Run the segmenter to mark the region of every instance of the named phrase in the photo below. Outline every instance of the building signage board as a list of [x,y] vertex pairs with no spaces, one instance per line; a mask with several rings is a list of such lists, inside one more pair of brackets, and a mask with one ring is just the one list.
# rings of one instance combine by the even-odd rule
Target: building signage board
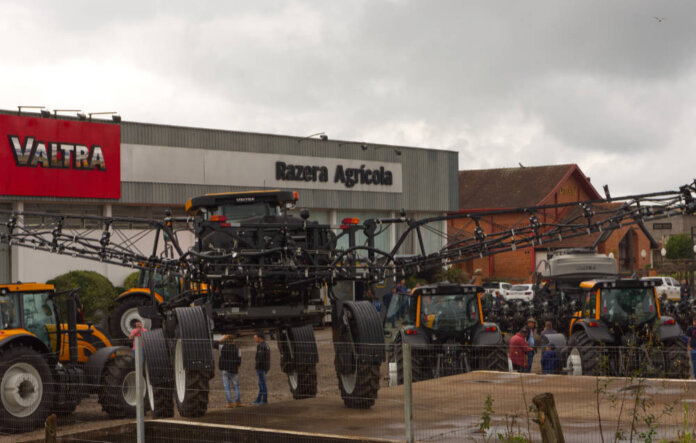
[[0,115],[0,195],[111,199],[120,199],[120,173],[121,169],[120,148],[120,125],[24,116]]
[[[122,180],[126,182],[137,182],[237,186],[252,188],[273,187],[287,188],[394,193],[402,193],[402,163],[380,161],[243,152],[124,144],[122,148]],[[151,168],[152,164],[159,164],[160,168]]]
[[672,228],[672,223],[670,222],[666,223],[662,222],[664,223],[653,223],[653,229],[656,230],[671,230]]

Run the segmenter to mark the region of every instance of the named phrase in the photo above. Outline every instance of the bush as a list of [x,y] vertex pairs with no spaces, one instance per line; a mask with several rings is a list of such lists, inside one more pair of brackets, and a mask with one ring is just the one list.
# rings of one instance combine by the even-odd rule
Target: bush
[[109,280],[97,272],[91,271],[72,271],[45,282],[55,286],[56,291],[60,291],[79,288],[78,293],[81,302],[83,306],[83,314],[86,321],[96,324],[101,324],[105,321],[109,310],[113,304],[117,295],[113,286]]
[[136,287],[138,285],[138,281],[140,273],[140,271],[129,274],[124,281],[123,286],[126,290]]
[[689,234],[677,234],[669,238],[665,246],[667,252],[666,257],[669,259],[687,259],[691,258],[691,240]]

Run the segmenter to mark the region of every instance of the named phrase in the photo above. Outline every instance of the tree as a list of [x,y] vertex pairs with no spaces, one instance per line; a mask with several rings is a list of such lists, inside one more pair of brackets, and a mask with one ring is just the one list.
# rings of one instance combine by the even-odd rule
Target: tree
[[669,238],[666,244],[665,248],[667,252],[666,257],[669,259],[687,259],[691,258],[691,240],[689,234],[677,234]]
[[83,307],[82,311],[86,321],[99,324],[106,318],[109,310],[113,304],[117,295],[113,286],[109,280],[97,272],[91,271],[72,271],[45,282],[55,286],[56,292],[78,288],[78,294]]

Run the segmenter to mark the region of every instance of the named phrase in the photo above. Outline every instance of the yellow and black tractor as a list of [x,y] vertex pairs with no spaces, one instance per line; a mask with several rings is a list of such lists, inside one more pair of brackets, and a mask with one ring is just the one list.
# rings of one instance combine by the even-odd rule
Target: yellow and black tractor
[[575,375],[604,375],[626,376],[636,374],[653,377],[689,378],[689,363],[685,343],[682,339],[682,330],[672,317],[662,315],[654,282],[633,279],[587,280],[579,285],[582,290],[582,310],[575,312],[571,320],[567,348],[562,334],[547,334],[546,339],[562,349],[569,373]]
[[420,287],[413,290],[411,294],[403,296],[400,301],[393,298],[387,316],[397,315],[399,309],[405,312],[406,318],[402,328],[397,332],[393,340],[391,361],[396,372],[396,382],[400,385],[403,381],[403,367],[402,344],[407,343],[412,345],[412,371],[413,381],[419,381],[478,370],[508,371],[508,361],[504,341],[499,327],[494,323],[484,321],[482,307],[482,300],[485,296],[485,289],[479,286],[449,283],[444,282]]
[[[103,409],[111,417],[135,416],[136,397],[134,361],[132,350],[127,347],[112,346],[108,336],[92,324],[77,324],[77,297],[74,291],[57,293],[52,285],[33,283],[0,284],[0,432],[23,432],[43,425],[46,417],[49,413],[67,414],[73,412],[81,399],[95,393]],[[61,319],[61,314],[68,318]]]

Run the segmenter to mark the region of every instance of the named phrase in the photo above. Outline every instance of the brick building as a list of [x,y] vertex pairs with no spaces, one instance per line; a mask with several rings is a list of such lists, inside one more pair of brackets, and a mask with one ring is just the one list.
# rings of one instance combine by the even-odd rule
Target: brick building
[[[459,212],[471,213],[575,202],[602,198],[578,166],[574,164],[563,165],[459,171]],[[573,238],[536,247],[507,252],[466,262],[462,265],[465,271],[471,274],[480,268],[482,280],[501,280],[513,282],[529,282],[533,272],[537,271],[552,250],[573,247],[595,247],[599,253],[612,254],[616,257],[621,273],[631,273],[645,268],[650,262],[650,250],[659,247],[643,225],[639,224],[601,233]],[[504,230],[527,224],[529,220],[529,214],[521,211],[483,217],[478,221],[485,233]],[[580,209],[574,206],[555,208],[538,211],[536,215],[541,223],[558,223],[573,217]],[[474,222],[468,219],[449,221],[447,233],[451,236],[471,236],[475,227]],[[618,204],[604,204],[605,209],[612,209]],[[603,217],[598,209],[596,219]]]

